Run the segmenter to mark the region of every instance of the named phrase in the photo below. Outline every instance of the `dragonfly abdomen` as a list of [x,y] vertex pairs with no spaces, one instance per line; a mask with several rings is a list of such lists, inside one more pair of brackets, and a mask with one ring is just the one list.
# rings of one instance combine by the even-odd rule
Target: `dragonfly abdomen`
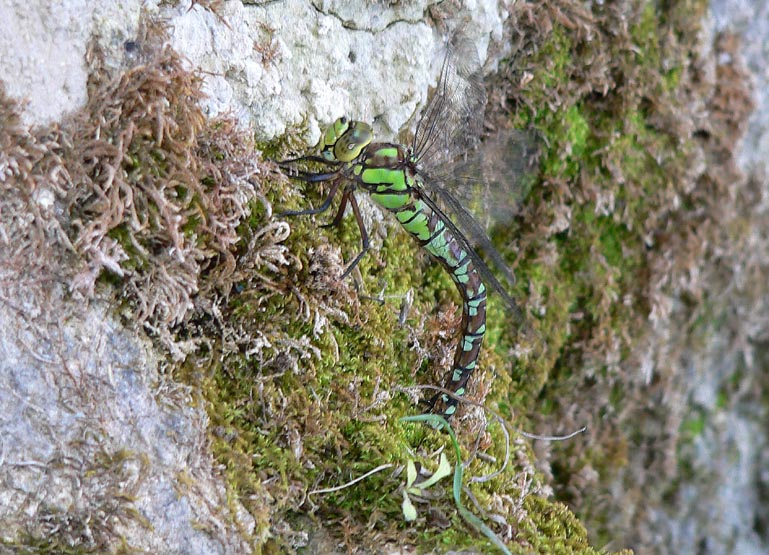
[[[456,350],[451,374],[445,387],[459,396],[464,395],[467,382],[476,366],[486,327],[486,288],[481,279],[481,275],[463,244],[444,223],[440,215],[418,199],[413,203],[421,215],[412,220],[416,224],[424,224],[411,226],[406,224],[404,226],[434,258],[438,260],[449,273],[462,297],[463,303],[461,334]],[[445,405],[444,416],[451,416],[456,410],[458,401],[444,394],[440,397]]]

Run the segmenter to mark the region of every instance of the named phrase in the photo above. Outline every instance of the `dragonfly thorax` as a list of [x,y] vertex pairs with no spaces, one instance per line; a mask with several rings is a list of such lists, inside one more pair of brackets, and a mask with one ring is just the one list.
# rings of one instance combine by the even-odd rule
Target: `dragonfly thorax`
[[373,139],[373,130],[368,124],[358,121],[352,121],[345,117],[341,117],[336,120],[324,133],[318,146],[322,157],[328,161],[351,162],[357,158]]

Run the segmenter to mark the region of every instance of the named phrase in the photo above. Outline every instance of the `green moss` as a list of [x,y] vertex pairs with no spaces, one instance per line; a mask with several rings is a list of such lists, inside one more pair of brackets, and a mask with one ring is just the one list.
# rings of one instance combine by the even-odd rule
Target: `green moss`
[[[397,426],[397,418],[415,412],[412,403],[394,390],[417,382],[430,383],[416,351],[409,349],[414,329],[421,330],[424,318],[435,311],[436,303],[456,302],[459,298],[446,272],[425,260],[419,249],[400,228],[390,228],[381,248],[360,261],[363,290],[376,296],[384,284],[384,303],[363,299],[351,307],[346,285],[321,291],[315,289],[318,277],[308,270],[314,265],[313,253],[327,245],[337,245],[348,261],[359,251],[359,233],[354,222],[346,219],[338,229],[318,229],[318,217],[288,219],[293,232],[285,244],[301,260],[301,268],[289,277],[294,294],[274,294],[255,282],[231,297],[226,318],[232,328],[247,326],[271,340],[274,346],[259,353],[260,362],[240,354],[202,353],[204,360],[223,360],[200,373],[201,361],[192,361],[181,376],[198,384],[211,414],[213,452],[225,469],[232,492],[257,518],[256,539],[266,533],[275,514],[294,522],[290,516],[309,489],[337,486],[386,462],[401,466],[407,460],[443,445],[445,438],[424,426]],[[403,479],[384,471],[342,491],[311,496],[319,515],[342,519],[361,533],[368,525],[395,538],[403,527],[398,491]],[[518,360],[512,368],[506,368],[506,352],[513,344],[514,328],[503,307],[491,301],[487,344],[482,360],[487,369],[504,369],[499,383],[505,385],[513,375],[524,381],[532,361]],[[486,542],[469,533],[452,504],[448,489],[430,504],[453,523],[449,529],[420,527],[422,548],[442,546],[469,547],[485,546]],[[502,492],[520,495],[515,486],[519,469],[510,465],[501,477],[486,485],[473,485],[474,495],[483,502]],[[404,327],[398,325],[400,301],[410,288],[416,293]],[[241,230],[245,238],[266,224],[263,215],[255,212]],[[498,429],[492,432],[491,452],[501,461],[504,457],[504,438]],[[278,337],[307,345],[305,357],[279,347]],[[318,315],[331,318],[326,329],[315,336],[316,317],[304,318],[303,305]],[[269,190],[269,199],[276,204],[291,195],[281,189],[292,186],[276,182]],[[475,459],[467,475],[490,473],[497,466]],[[315,205],[324,194],[319,190],[309,190],[301,202],[304,207]],[[280,537],[266,542],[255,541],[260,550],[281,550]],[[507,407],[515,413],[528,398],[507,397]],[[345,309],[348,319],[333,318],[336,309]],[[546,380],[545,363],[537,361],[542,367],[539,385]],[[500,391],[517,391],[516,386],[495,389],[497,399]],[[261,502],[272,498],[269,515]],[[377,396],[384,393],[389,398],[377,404]],[[527,270],[534,277],[544,268]],[[537,536],[538,545],[546,545],[545,538]]]
[[706,415],[703,413],[691,415],[681,423],[681,432],[683,436],[689,440],[701,436],[705,429],[706,425]]
[[[564,420],[564,415],[600,415],[593,433],[602,440],[588,450],[577,441],[553,445],[556,458],[572,462],[556,474],[556,489],[575,491],[569,480],[583,468],[594,468],[607,482],[627,460],[628,439],[611,419],[639,399],[615,365],[599,363],[613,351],[621,358],[630,352],[649,312],[647,280],[657,254],[648,247],[658,231],[666,228],[673,213],[691,210],[690,199],[681,190],[690,161],[690,145],[675,133],[675,124],[667,125],[666,114],[675,111],[690,52],[679,44],[690,44],[694,26],[678,7],[648,3],[630,17],[628,42],[604,35],[601,27],[616,29],[609,17],[592,29],[591,42],[586,45],[578,31],[557,28],[527,62],[533,76],[526,86],[527,100],[538,110],[515,115],[515,122],[535,124],[548,148],[543,157],[541,183],[530,195],[522,229],[533,229],[539,236],[520,243],[535,246],[520,253],[516,273],[539,298],[546,311],[536,320],[548,354],[542,363],[514,370],[505,407],[525,407],[538,423],[550,427],[557,418],[560,429],[576,429],[586,421]],[[586,502],[585,518],[600,520]],[[566,220],[566,226],[552,226],[553,222]],[[662,40],[674,35],[680,42]],[[682,204],[670,206],[673,196]],[[563,496],[577,505],[580,499]],[[702,2],[689,5],[701,10]]]
[[[453,505],[447,480],[420,509],[422,519],[410,525],[402,522],[399,491],[405,477],[392,471],[411,459],[434,465],[433,453],[447,446],[447,437],[427,427],[399,424],[399,418],[422,410],[401,390],[414,384],[434,384],[446,368],[440,361],[452,355],[457,323],[449,309],[459,298],[446,271],[430,262],[406,233],[389,223],[381,247],[365,256],[357,271],[341,284],[338,277],[360,249],[360,233],[352,217],[333,229],[320,229],[334,214],[286,219],[291,235],[271,245],[262,233],[277,221],[268,217],[268,203],[252,203],[250,216],[238,226],[237,284],[220,279],[232,243],[203,226],[214,213],[215,166],[231,159],[224,146],[238,142],[221,123],[207,129],[193,103],[186,117],[199,123],[192,129],[223,142],[178,152],[163,152],[152,139],[157,119],[153,111],[144,119],[148,132],[127,151],[121,167],[128,187],[149,175],[173,205],[190,214],[179,226],[180,235],[194,243],[190,258],[207,264],[189,271],[190,282],[201,285],[200,299],[217,307],[174,331],[179,339],[198,338],[201,348],[176,370],[176,378],[191,385],[210,416],[211,451],[227,482],[233,516],[241,503],[256,520],[252,538],[256,553],[288,552],[293,531],[314,532],[304,514],[312,511],[319,525],[359,546],[390,541],[398,545],[490,551],[489,544],[466,526]],[[518,251],[502,253],[516,262],[518,281],[513,292],[527,314],[520,330],[498,298],[490,301],[486,341],[472,385],[493,383],[486,406],[498,408],[520,428],[558,425],[568,432],[584,423],[566,420],[587,403],[599,426],[632,399],[614,365],[603,362],[605,353],[625,354],[633,345],[634,331],[648,315],[646,275],[652,262],[645,240],[675,208],[667,205],[686,166],[687,145],[661,126],[654,105],[670,101],[685,74],[661,44],[665,20],[675,16],[650,3],[631,16],[629,37],[621,45],[612,41],[622,29],[603,19],[581,35],[585,23],[554,27],[532,38],[536,45],[521,62],[533,73],[522,109],[511,118],[519,125],[534,125],[544,139],[540,181],[531,189],[521,213],[510,226],[516,237],[498,237],[498,244],[516,245]],[[515,533],[508,543],[514,553],[594,553],[585,528],[564,504],[540,495],[550,484],[532,469],[533,452],[514,435],[512,462],[492,481],[470,483],[471,478],[497,471],[506,457],[504,433],[493,423],[482,438],[484,458],[474,456],[466,471],[467,484],[479,505],[501,516]],[[589,468],[607,477],[626,461],[627,437],[608,424],[595,433],[601,442],[565,442],[552,445],[555,484],[565,499],[579,506],[572,477]],[[140,208],[147,235],[138,237],[125,221],[108,232],[130,256],[123,268],[152,274],[159,266],[158,245],[169,245],[156,196],[149,195]],[[265,163],[258,187],[275,212],[318,206],[328,191],[323,185],[302,186],[270,174]],[[260,147],[265,157],[275,159],[307,149],[295,132]],[[188,169],[188,160],[206,161],[183,182],[166,188],[172,154],[180,168]],[[465,460],[470,458],[478,420],[458,421]],[[326,493],[310,492],[342,485],[384,463],[393,466],[349,487]],[[288,261],[262,265],[250,255],[261,249],[279,251]],[[706,423],[697,418],[682,425],[683,434],[699,435]],[[415,299],[401,324],[401,304],[410,289]],[[176,486],[183,492],[190,477],[179,475]],[[193,86],[177,74],[177,90]]]
[[647,3],[643,7],[639,15],[630,27],[630,36],[637,48],[633,53],[633,61],[642,66],[656,69],[660,67],[661,58],[659,41],[660,17],[657,6],[653,3]]
[[121,268],[131,271],[141,268],[145,268],[148,262],[147,258],[135,245],[132,240],[132,235],[128,228],[128,224],[122,224],[111,229],[108,234],[110,238],[116,240],[124,250],[128,254],[129,258],[121,264]]

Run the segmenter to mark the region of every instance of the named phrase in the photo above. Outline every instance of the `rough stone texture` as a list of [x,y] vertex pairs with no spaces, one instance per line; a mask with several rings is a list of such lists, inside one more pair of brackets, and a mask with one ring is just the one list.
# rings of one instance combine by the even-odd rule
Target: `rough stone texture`
[[[703,261],[695,274],[687,278],[701,284],[708,298],[693,315],[681,298],[669,298],[669,314],[653,322],[648,349],[642,356],[647,367],[674,367],[675,383],[666,396],[658,400],[660,412],[682,427],[681,439],[662,474],[650,475],[647,468],[668,455],[655,453],[656,461],[631,457],[630,467],[637,465],[634,482],[648,484],[645,510],[636,508],[637,520],[630,530],[619,528],[618,540],[644,553],[681,553],[758,555],[769,552],[769,466],[769,441],[766,424],[769,412],[766,402],[769,326],[769,291],[766,278],[769,255],[769,101],[766,62],[769,39],[769,10],[764,2],[713,1],[711,19],[705,21],[704,49],[710,49],[718,32],[736,36],[740,42],[736,53],[721,52],[714,63],[748,68],[755,107],[734,156],[743,176],[736,176],[729,187],[730,196],[719,201],[725,215],[722,235],[713,247],[714,259]],[[637,433],[650,437],[661,430],[646,420]],[[618,482],[614,489],[617,506],[624,506],[625,484]],[[710,66],[703,78],[714,80],[715,68]]]
[[99,36],[107,43],[121,43],[135,32],[142,4],[141,0],[128,0],[124,2],[74,0],[53,4],[43,1],[27,2],[12,0],[0,4],[0,57],[3,61],[3,80],[10,96],[28,101],[24,114],[25,122],[42,124],[57,120],[66,113],[84,104],[86,100],[86,48],[92,37]]
[[[247,545],[232,526],[223,486],[213,470],[207,448],[205,412],[192,404],[189,390],[161,375],[151,346],[114,320],[109,304],[93,302],[83,311],[62,300],[62,287],[56,284],[51,291],[15,281],[4,270],[0,318],[0,407],[4,416],[0,422],[0,519],[1,539],[13,543],[20,531],[37,538],[58,536],[59,546],[76,545],[91,549],[108,549],[122,536],[131,547],[147,552],[177,554],[247,552]],[[244,530],[254,526],[249,515],[240,514]]]
[[[479,58],[485,62],[489,41],[500,40],[508,1],[485,0],[471,3],[462,13],[440,11],[440,2],[409,3],[389,9],[380,3],[311,2],[292,0],[257,5],[225,1],[210,10],[187,0],[171,7],[151,2],[91,3],[67,2],[58,7],[53,18],[47,2],[15,3],[0,7],[0,54],[9,68],[7,83],[10,95],[30,101],[24,113],[27,122],[47,123],[85,103],[85,49],[92,36],[119,62],[124,55],[124,44],[134,38],[142,9],[167,21],[173,47],[205,74],[208,114],[234,113],[245,126],[253,126],[259,139],[268,139],[285,132],[289,126],[306,126],[308,142],[317,142],[321,126],[346,113],[356,118],[374,121],[378,131],[385,136],[395,135],[427,98],[428,86],[436,82],[443,43],[452,30],[461,26],[463,34],[477,42]],[[440,24],[428,25],[426,14],[435,9]]]
[[750,119],[742,145],[737,153],[738,163],[747,174],[766,174],[769,163],[766,155],[769,150],[769,73],[766,62],[769,51],[769,5],[759,0],[752,1],[714,0],[712,4],[713,22],[716,31],[733,33],[741,37],[742,41],[740,51],[750,72],[753,83],[753,95],[756,109]]
[[356,119],[373,121],[380,136],[393,137],[427,98],[428,86],[436,82],[444,39],[461,24],[463,33],[478,43],[480,59],[484,60],[490,39],[501,37],[506,2],[483,1],[442,21],[443,30],[435,31],[426,21],[425,13],[440,2],[407,3],[388,9],[381,3],[309,2],[302,0],[289,0],[257,6],[228,1],[213,13],[182,2],[172,13],[172,46],[207,73],[206,84],[211,97],[208,109],[211,114],[232,110],[244,124],[252,124],[260,140],[283,134],[290,126],[307,127],[307,142],[314,144],[319,139],[321,127],[346,113]]

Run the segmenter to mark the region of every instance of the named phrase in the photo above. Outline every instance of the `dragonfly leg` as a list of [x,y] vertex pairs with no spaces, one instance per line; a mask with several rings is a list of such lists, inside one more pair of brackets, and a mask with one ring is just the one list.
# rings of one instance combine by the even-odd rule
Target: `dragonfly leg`
[[290,176],[294,179],[308,183],[318,183],[331,180],[339,174],[339,169],[332,172],[316,173],[301,171],[295,171],[292,169],[286,169]]
[[336,172],[326,172],[318,174],[298,170],[292,165],[301,162],[312,162],[316,164],[321,164],[324,166],[338,169],[341,164],[335,160],[327,160],[320,156],[300,156],[297,158],[290,158],[287,160],[276,160],[275,162],[281,170],[292,177],[306,181],[309,181],[305,178],[315,175],[330,175]]
[[[280,161],[275,161],[281,170],[291,177],[302,181],[314,183],[320,182],[332,179],[338,173],[340,166],[340,162],[327,160],[319,156],[308,155]],[[333,171],[329,171],[318,173],[314,173],[296,169],[293,164],[303,162],[311,162],[321,164],[328,168],[333,168]]]
[[324,164],[324,165],[338,167],[341,162],[333,160],[328,160],[322,157],[314,155],[308,155],[279,161],[273,161],[276,163],[283,169],[287,168],[289,164],[292,164],[302,162],[310,162]]
[[287,211],[277,215],[277,217],[296,216],[312,215],[324,212],[329,208],[334,198],[337,193],[342,181],[337,179],[332,185],[327,197],[319,207],[305,210],[295,211]]
[[349,265],[340,278],[342,280],[347,277],[350,273],[357,265],[370,248],[370,244],[368,234],[362,219],[358,204],[353,193],[354,188],[349,188],[345,190],[340,207],[334,219],[328,226],[335,226],[339,224],[344,214],[344,211],[348,202],[351,206],[359,228],[361,236],[362,250]]

